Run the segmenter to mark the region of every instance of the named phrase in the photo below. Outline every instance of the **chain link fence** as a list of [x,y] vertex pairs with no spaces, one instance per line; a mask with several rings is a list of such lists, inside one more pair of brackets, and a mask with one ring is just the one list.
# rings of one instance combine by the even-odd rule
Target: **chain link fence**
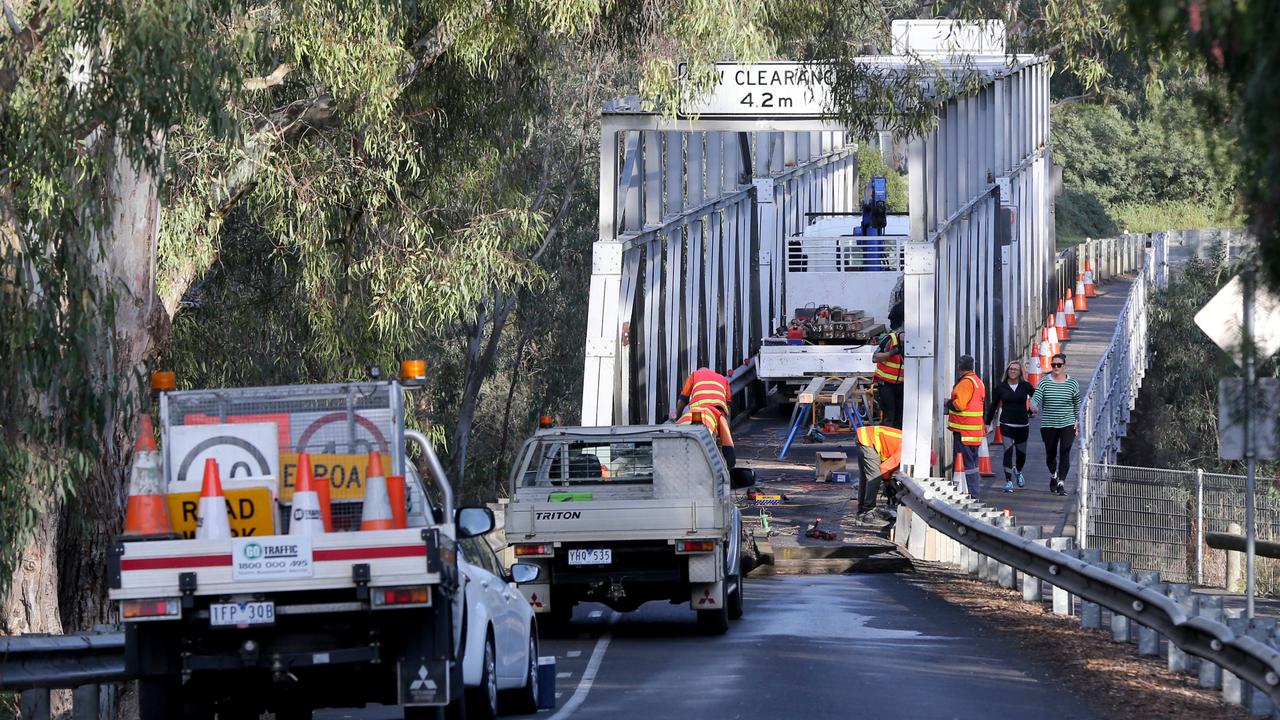
[[[1156,570],[1169,581],[1225,587],[1227,576],[1225,552],[1208,548],[1204,539],[1206,532],[1237,532],[1244,526],[1246,477],[1195,471],[1166,470],[1091,463],[1087,467],[1092,484],[1088,521],[1089,546],[1101,549],[1104,561],[1129,561],[1135,570]],[[1255,493],[1257,538],[1263,540],[1280,541],[1280,479],[1259,477]],[[1260,592],[1271,595],[1280,590],[1280,560],[1257,558],[1257,572]]]

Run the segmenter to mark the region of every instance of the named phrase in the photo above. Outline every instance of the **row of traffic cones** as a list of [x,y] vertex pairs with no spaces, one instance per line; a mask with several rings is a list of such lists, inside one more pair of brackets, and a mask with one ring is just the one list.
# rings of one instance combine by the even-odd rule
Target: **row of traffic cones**
[[1035,388],[1045,372],[1050,372],[1052,355],[1061,352],[1061,344],[1069,340],[1071,330],[1075,328],[1078,321],[1077,314],[1088,311],[1087,298],[1096,296],[1091,261],[1085,260],[1085,271],[1077,273],[1075,290],[1068,288],[1065,297],[1058,300],[1056,312],[1049,314],[1044,325],[1041,329],[1038,342],[1034,341],[1031,346],[1031,362],[1027,364],[1027,379]]
[[[125,539],[176,537],[168,509],[164,476],[150,416],[142,416],[131,472],[124,531]],[[404,477],[384,475],[381,453],[369,452],[360,530],[402,529],[407,526]],[[328,482],[315,482],[309,453],[299,454],[297,483],[293,497],[289,530],[289,535],[316,535],[333,531]],[[225,539],[231,537],[231,529],[217,460],[210,458],[206,460],[197,514],[195,537],[199,539]]]

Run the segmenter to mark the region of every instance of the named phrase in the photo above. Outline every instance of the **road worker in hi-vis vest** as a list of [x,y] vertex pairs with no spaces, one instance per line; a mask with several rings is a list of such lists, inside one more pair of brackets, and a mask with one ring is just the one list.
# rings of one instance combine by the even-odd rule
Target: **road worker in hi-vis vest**
[[984,434],[984,415],[986,392],[984,384],[974,371],[975,363],[973,356],[963,355],[958,359],[958,369],[961,375],[945,405],[947,416],[947,429],[952,432],[954,446],[958,455],[962,458],[969,495],[976,500],[979,496],[980,478],[978,463],[978,453]]
[[900,464],[902,436],[901,431],[887,426],[863,425],[856,433],[862,477],[861,491],[859,496],[858,513],[863,514],[875,509],[876,498],[879,493],[882,482],[888,483]]
[[679,394],[675,415],[682,416],[688,409],[701,408],[717,409],[721,417],[730,417],[731,390],[727,377],[705,367],[692,371],[686,379]]
[[882,337],[871,359],[876,363],[875,372],[876,397],[883,414],[882,425],[901,429],[903,412],[903,353],[904,337],[902,331],[904,315],[904,307],[902,302],[898,302],[889,310],[888,317],[890,331]]
[[706,427],[720,446],[727,465],[731,470],[736,464],[736,453],[727,418],[719,413],[717,409],[709,407],[703,408],[688,407],[677,421],[677,424],[692,424],[700,422]]

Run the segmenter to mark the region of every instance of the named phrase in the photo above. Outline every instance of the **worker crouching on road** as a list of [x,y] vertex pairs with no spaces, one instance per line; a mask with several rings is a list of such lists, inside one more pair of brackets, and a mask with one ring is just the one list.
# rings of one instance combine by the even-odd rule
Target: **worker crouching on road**
[[947,429],[953,433],[953,445],[963,459],[965,476],[969,495],[976,500],[980,491],[980,477],[978,465],[978,452],[984,433],[984,413],[986,390],[982,380],[974,373],[975,363],[973,356],[963,355],[958,359],[958,369],[961,375],[944,407],[947,413]]
[[903,335],[901,331],[904,319],[904,306],[902,302],[898,302],[889,310],[888,319],[891,331],[883,337],[872,356],[875,367],[876,398],[882,410],[883,418],[883,425],[901,429],[902,425],[904,389],[903,384]]
[[731,469],[736,466],[736,453],[727,418],[723,416],[714,408],[695,408],[691,407],[677,420],[677,424],[692,424],[696,422],[702,422],[720,446],[727,467]]
[[880,491],[882,481],[887,485],[900,464],[902,436],[901,431],[893,428],[867,425],[859,428],[856,435],[857,443],[860,454],[860,468],[862,476],[861,491],[859,496],[858,509],[859,514],[867,513],[875,509],[876,499]]

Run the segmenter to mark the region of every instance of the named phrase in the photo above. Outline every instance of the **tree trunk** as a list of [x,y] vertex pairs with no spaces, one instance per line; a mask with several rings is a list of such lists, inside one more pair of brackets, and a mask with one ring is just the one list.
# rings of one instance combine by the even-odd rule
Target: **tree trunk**
[[102,253],[97,268],[103,283],[112,293],[116,308],[111,325],[99,328],[101,343],[95,377],[83,380],[94,383],[116,402],[107,409],[107,420],[96,468],[64,504],[45,497],[46,511],[23,551],[23,560],[7,593],[0,597],[0,628],[4,633],[77,631],[112,619],[113,612],[106,600],[106,549],[122,529],[132,430],[139,410],[137,383],[147,358],[155,351],[158,339],[167,331],[168,321],[155,297],[154,273],[159,223],[159,175],[129,162],[113,144],[107,146],[114,155],[114,170],[108,183],[107,201],[111,214],[99,237]]

